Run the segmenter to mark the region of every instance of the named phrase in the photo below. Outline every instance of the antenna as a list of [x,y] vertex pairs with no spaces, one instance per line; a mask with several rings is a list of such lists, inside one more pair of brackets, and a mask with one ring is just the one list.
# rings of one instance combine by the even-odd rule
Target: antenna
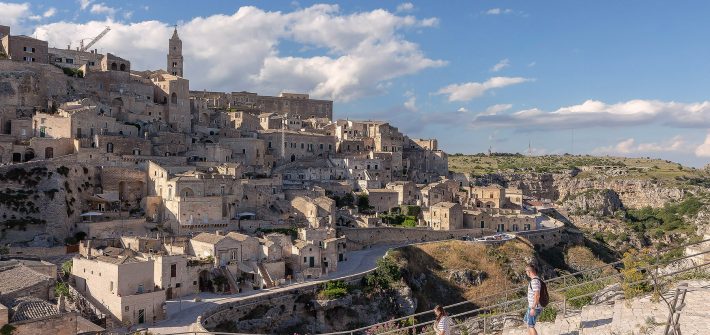
[[528,154],[529,156],[533,156],[532,155],[531,140],[529,138]]

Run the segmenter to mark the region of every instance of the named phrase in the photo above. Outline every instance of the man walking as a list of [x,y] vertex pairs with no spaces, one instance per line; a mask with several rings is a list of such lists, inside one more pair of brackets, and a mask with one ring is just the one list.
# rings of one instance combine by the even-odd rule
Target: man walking
[[526,274],[530,279],[528,287],[527,295],[528,307],[525,316],[523,320],[526,324],[528,328],[528,335],[537,335],[537,332],[535,328],[536,321],[542,311],[542,306],[540,303],[540,298],[542,282],[538,275],[537,267],[531,263],[526,266]]

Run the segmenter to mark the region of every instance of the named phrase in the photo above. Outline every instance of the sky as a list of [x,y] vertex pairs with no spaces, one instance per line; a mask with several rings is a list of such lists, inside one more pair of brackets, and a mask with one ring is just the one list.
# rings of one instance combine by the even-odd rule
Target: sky
[[112,30],[93,47],[104,53],[109,52],[130,60],[134,70],[165,68],[168,41],[176,24],[183,43],[185,74],[192,90],[249,91],[272,96],[284,91],[309,93],[313,98],[334,100],[334,118],[388,120],[411,138],[438,138],[440,148],[450,153],[515,152],[537,155],[565,153],[663,158],[699,168],[710,162],[710,43],[706,43],[710,27],[710,1],[446,1],[348,1],[337,3],[301,1],[223,1],[135,0],[113,1],[102,0],[0,2],[0,24],[12,26],[12,34],[25,34],[49,41],[50,47],[77,47],[81,39],[94,37],[109,25]]

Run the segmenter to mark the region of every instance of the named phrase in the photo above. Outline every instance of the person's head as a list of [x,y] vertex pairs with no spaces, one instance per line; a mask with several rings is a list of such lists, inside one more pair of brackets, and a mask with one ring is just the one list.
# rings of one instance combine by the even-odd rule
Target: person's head
[[436,316],[437,321],[438,320],[442,317],[447,315],[446,311],[444,309],[441,305],[437,305],[434,309],[434,312]]
[[536,265],[532,263],[529,263],[526,267],[526,275],[531,278],[537,276],[538,272]]

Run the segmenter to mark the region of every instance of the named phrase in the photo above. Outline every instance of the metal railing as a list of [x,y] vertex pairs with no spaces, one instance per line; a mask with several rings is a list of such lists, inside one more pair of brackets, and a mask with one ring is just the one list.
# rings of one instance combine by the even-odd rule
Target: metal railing
[[[519,315],[527,309],[527,298],[517,296],[527,289],[527,284],[525,285],[469,300],[463,301],[445,306],[444,310],[450,310],[470,304],[475,306],[476,302],[489,301],[494,298],[502,298],[502,302],[490,304],[449,316],[454,320],[460,320],[452,329],[458,329],[466,325],[475,323],[482,324],[483,334],[490,332],[491,320]],[[567,315],[567,305],[572,301],[589,298],[599,293],[595,292],[574,296],[569,298],[564,294],[571,289],[596,283],[607,284],[623,278],[623,274],[615,271],[622,266],[624,261],[617,261],[608,264],[549,279],[545,281],[548,286],[551,300],[549,307],[561,308],[563,317]],[[710,262],[706,262],[676,271],[659,275],[658,270],[660,266],[664,266],[687,259],[710,254],[710,249],[692,254],[665,260],[661,257],[673,251],[682,250],[688,247],[710,242],[710,238],[704,240],[664,249],[656,252],[648,266],[636,268],[642,273],[654,270],[655,278],[647,278],[624,284],[629,285],[636,285],[653,281],[654,291],[659,292],[662,288],[655,281],[658,279],[671,277],[709,266]],[[417,323],[403,327],[382,332],[377,335],[394,334],[434,334],[424,329],[433,325],[433,311],[430,310],[401,317],[359,328],[345,331],[326,333],[321,335],[350,335],[363,334],[374,328],[394,324],[401,324],[417,318],[430,315],[432,320]],[[580,281],[579,277],[583,279],[591,273],[601,273],[606,269],[614,269],[614,273]],[[189,334],[234,335],[238,333],[204,332],[190,332],[173,333],[173,335]],[[562,296],[562,301],[552,298]],[[643,255],[633,258],[639,261]],[[571,285],[567,285],[568,281],[572,281]]]

